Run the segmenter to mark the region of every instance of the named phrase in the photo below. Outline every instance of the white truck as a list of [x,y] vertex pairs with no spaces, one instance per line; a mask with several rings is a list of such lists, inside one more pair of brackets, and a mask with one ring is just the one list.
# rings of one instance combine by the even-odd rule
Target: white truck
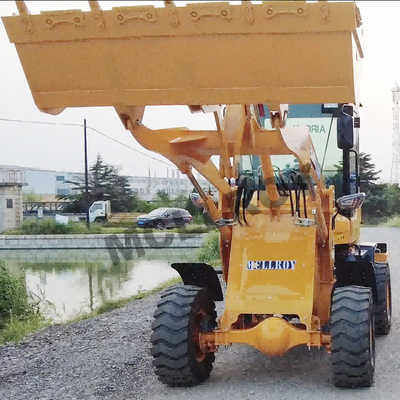
[[108,220],[110,218],[111,214],[111,205],[109,200],[105,200],[107,201],[97,201],[93,202],[89,209],[89,220],[91,223],[94,222],[104,222]]

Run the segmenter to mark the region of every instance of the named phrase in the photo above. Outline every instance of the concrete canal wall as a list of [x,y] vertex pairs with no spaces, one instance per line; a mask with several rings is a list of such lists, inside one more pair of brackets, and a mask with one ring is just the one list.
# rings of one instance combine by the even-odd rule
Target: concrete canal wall
[[171,249],[199,248],[201,245],[207,233],[196,233],[194,234],[161,232],[163,233],[129,234],[124,234],[104,235],[105,234],[88,235],[0,235],[0,250],[11,250],[66,249]]

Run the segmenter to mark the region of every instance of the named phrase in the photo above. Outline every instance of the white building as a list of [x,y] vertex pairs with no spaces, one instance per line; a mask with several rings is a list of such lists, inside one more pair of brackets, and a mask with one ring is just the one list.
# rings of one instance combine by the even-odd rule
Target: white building
[[[72,189],[74,185],[67,183],[67,181],[84,182],[84,173],[77,173],[65,171],[45,170],[15,166],[0,166],[0,172],[13,171],[24,171],[26,182],[26,186],[22,186],[23,193],[32,193],[45,197],[44,201],[55,201],[56,195],[67,195],[73,193]],[[179,170],[167,169],[167,177],[163,177],[151,176],[150,171],[148,176],[127,176],[129,184],[133,191],[138,194],[140,198],[146,201],[151,201],[156,197],[158,190],[167,193],[172,200],[181,194],[187,196],[193,191],[193,186],[187,177],[179,172]],[[199,177],[199,182],[205,191],[211,189],[214,194],[216,192],[215,188],[204,179]]]
[[57,195],[64,194],[69,194],[70,190],[69,186],[63,182],[69,180],[74,180],[73,174],[64,171],[60,172],[53,170],[46,170],[31,168],[26,168],[18,166],[0,166],[0,173],[7,174],[19,171],[22,171],[25,177],[25,186],[23,186],[23,193],[32,193],[43,196],[49,201]]
[[22,224],[23,218],[23,206],[22,189],[25,184],[25,177],[22,171],[0,171],[0,232],[7,230],[18,228]]
[[128,179],[130,186],[134,192],[138,194],[141,199],[148,201],[153,200],[157,194],[158,190],[169,195],[171,199],[173,199],[182,194],[187,196],[193,191],[193,186],[186,176],[181,175],[178,170],[171,170],[167,169],[167,177],[163,177],[151,176],[150,171],[148,176],[129,176]]

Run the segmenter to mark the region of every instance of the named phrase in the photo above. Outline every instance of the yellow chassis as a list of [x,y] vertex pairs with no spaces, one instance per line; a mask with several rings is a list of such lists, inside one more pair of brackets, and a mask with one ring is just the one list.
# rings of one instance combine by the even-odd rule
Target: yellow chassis
[[216,351],[218,345],[230,345],[238,343],[251,345],[267,355],[272,356],[279,356],[285,353],[289,349],[298,345],[307,345],[310,347],[320,347],[324,346],[329,350],[331,338],[330,335],[323,334],[319,331],[313,331],[303,330],[295,328],[281,318],[275,317],[270,317],[258,324],[253,328],[242,330],[219,331],[219,330],[201,335],[200,340],[202,348],[205,352]]

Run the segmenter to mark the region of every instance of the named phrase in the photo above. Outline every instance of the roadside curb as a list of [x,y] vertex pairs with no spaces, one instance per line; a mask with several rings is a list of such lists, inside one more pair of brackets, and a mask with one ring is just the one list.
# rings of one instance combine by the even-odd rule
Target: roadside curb
[[207,233],[160,233],[129,234],[90,234],[86,235],[82,234],[70,235],[0,235],[0,250],[57,249],[139,249],[162,248],[197,248],[201,246]]

